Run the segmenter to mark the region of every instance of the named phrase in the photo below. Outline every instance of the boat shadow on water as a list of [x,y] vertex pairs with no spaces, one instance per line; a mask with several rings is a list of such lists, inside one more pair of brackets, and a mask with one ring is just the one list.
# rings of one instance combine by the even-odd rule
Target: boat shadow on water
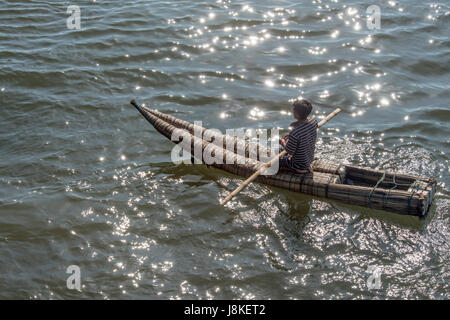
[[[237,207],[233,205],[222,207],[219,203],[220,199],[217,196],[217,208],[221,208],[230,215],[225,223],[230,223],[240,211],[242,206],[261,211],[270,204],[271,209],[275,209],[289,220],[293,220],[301,227],[309,222],[311,214],[315,212],[323,212],[330,215],[340,213],[347,214],[353,216],[358,216],[362,219],[377,219],[388,224],[394,224],[400,227],[418,231],[424,229],[427,224],[431,219],[435,210],[435,203],[431,206],[429,214],[424,219],[414,216],[391,213],[381,210],[373,209],[345,203],[325,198],[295,192],[276,187],[269,186],[259,183],[255,183],[258,190],[258,196],[254,196],[257,192],[254,190],[242,194],[241,198]],[[176,165],[170,162],[148,164],[156,175],[168,175],[175,179],[183,179],[183,183],[195,188],[213,184],[217,186],[218,191],[225,190],[224,195],[231,190],[239,183],[235,181],[237,177],[234,175],[204,164],[182,164]]]

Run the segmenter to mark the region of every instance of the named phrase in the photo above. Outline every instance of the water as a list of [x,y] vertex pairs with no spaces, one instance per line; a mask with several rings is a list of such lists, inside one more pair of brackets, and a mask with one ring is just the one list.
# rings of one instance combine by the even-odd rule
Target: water
[[[1,0],[0,11],[0,298],[31,299],[91,298],[120,299],[152,298],[171,299],[320,299],[389,298],[449,299],[449,209],[450,205],[449,138],[450,5],[443,1],[372,1],[381,8],[381,30],[368,30],[365,19],[367,1],[184,1],[76,1],[81,9],[81,30],[69,30],[66,25],[68,1],[7,1]],[[425,221],[252,184],[224,209],[218,202],[243,179],[205,166],[174,166],[170,161],[171,144],[156,132],[128,103],[131,98],[189,121],[201,120],[206,128],[286,128],[290,122],[290,100],[300,96],[312,100],[318,118],[340,106],[344,111],[321,130],[315,156],[341,162],[438,178],[438,191],[430,214]],[[67,266],[80,266],[82,292],[66,289]],[[373,268],[380,269],[381,288],[369,290],[367,283]]]

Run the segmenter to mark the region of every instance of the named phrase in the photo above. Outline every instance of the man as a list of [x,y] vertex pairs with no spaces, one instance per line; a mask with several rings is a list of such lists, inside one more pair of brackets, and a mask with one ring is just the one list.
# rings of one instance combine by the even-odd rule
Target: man
[[293,103],[293,116],[297,121],[291,124],[292,129],[291,133],[286,136],[282,139],[280,139],[280,143],[287,152],[287,154],[281,158],[279,164],[280,170],[289,171],[299,173],[305,173],[312,172],[311,164],[314,158],[315,145],[317,137],[318,122],[313,118],[308,118],[312,110],[311,102],[304,100],[298,100]]

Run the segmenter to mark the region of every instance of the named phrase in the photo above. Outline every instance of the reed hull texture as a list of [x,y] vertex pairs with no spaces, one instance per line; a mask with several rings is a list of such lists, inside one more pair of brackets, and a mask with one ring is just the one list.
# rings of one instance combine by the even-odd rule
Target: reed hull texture
[[[426,216],[432,203],[436,188],[436,179],[370,169],[351,165],[335,163],[320,159],[313,162],[313,173],[299,174],[282,171],[274,175],[260,175],[256,181],[272,186],[312,195],[336,200],[351,204],[403,214],[417,216],[422,218]],[[214,167],[245,178],[250,176],[265,164],[257,159],[247,158],[251,149],[270,155],[270,150],[234,137],[223,136],[221,141],[234,144],[228,146],[207,141],[194,135],[194,132],[208,133],[208,129],[197,127],[188,122],[152,109],[141,107],[135,104],[140,113],[153,125],[156,130],[169,139],[176,130],[185,137],[178,142],[181,147],[193,155],[195,150],[205,151],[222,159],[222,164],[212,162],[206,164]],[[238,145],[245,150],[245,156],[240,156],[235,153]],[[227,159],[233,159],[233,164],[227,164]]]

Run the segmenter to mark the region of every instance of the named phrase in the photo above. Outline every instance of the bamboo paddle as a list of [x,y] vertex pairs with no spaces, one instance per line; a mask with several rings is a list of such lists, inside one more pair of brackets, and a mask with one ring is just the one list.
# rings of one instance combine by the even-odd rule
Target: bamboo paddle
[[[248,178],[238,187],[223,200],[221,201],[221,205],[225,204],[250,183],[254,180],[262,173],[263,169],[271,167],[279,158],[287,154],[286,150],[284,150],[270,161],[264,164],[264,165]],[[318,129],[330,120],[340,112],[342,110],[339,108],[337,108],[325,118],[318,123]]]

